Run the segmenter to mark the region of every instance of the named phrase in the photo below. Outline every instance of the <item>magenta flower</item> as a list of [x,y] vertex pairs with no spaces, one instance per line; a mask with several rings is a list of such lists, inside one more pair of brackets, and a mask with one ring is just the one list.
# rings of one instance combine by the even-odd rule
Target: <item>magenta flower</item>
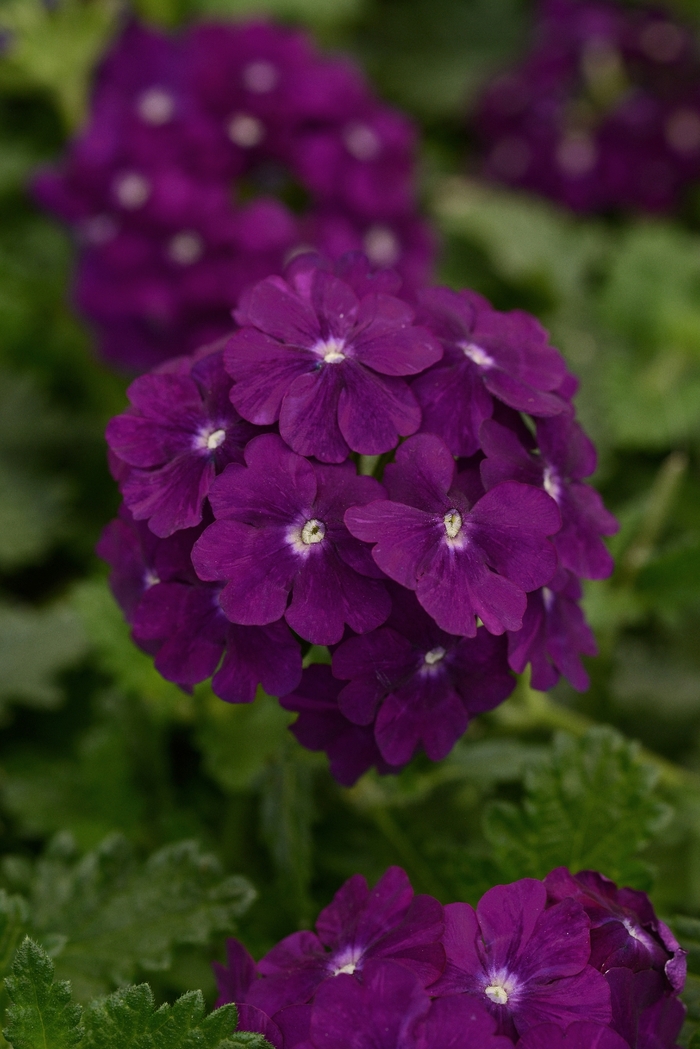
[[413,324],[414,311],[404,302],[387,294],[367,294],[359,298],[348,284],[323,269],[314,256],[297,260],[287,269],[287,280],[276,277],[267,278],[244,295],[235,316],[242,328],[232,336],[225,351],[225,365],[235,381],[230,397],[243,418],[264,426],[278,420],[282,438],[298,453],[334,463],[342,462],[351,450],[365,454],[377,454],[391,450],[402,436],[416,432],[420,424],[420,408],[403,377],[420,372],[439,359],[443,351],[430,333]]
[[467,727],[470,716],[498,705],[512,692],[516,682],[506,666],[506,639],[493,637],[481,626],[473,639],[450,635],[439,629],[410,592],[395,586],[391,588],[394,610],[385,627],[345,641],[333,653],[333,676],[350,681],[338,695],[338,709],[350,722],[362,726],[374,725],[374,737],[384,760],[395,767],[406,764],[421,744],[431,760],[437,761],[446,756]]
[[423,418],[421,430],[439,435],[455,456],[471,456],[480,448],[479,435],[481,423],[493,414],[494,398],[515,409],[539,416],[553,416],[569,409],[559,392],[566,375],[565,363],[559,352],[549,346],[547,333],[534,318],[518,310],[507,313],[496,311],[484,298],[472,291],[455,292],[445,288],[431,288],[421,293],[418,320],[439,338],[444,349],[442,361],[412,383],[412,388],[420,404]]
[[556,555],[547,538],[560,528],[560,518],[555,502],[539,489],[511,481],[498,486],[472,505],[460,486],[453,458],[444,443],[436,436],[421,434],[404,443],[397,452],[395,464],[386,467],[384,478],[390,498],[347,510],[345,521],[353,536],[375,545],[372,554],[378,566],[392,579],[415,592],[419,602],[443,631],[475,638],[477,615],[492,634],[520,629],[526,606],[526,593],[548,583],[556,568]]
[[487,457],[480,467],[486,490],[506,480],[515,480],[541,487],[554,498],[561,510],[562,528],[552,540],[564,568],[579,576],[598,579],[609,576],[613,567],[612,559],[600,537],[614,534],[619,526],[613,515],[605,509],[600,495],[592,488],[580,481],[594,472],[596,465],[595,447],[570,414],[554,418],[537,420],[537,452],[523,444],[515,431],[493,420],[484,423],[481,430],[481,445]]
[[[397,867],[390,867],[371,892],[363,875],[355,875],[344,884],[318,918],[315,933],[305,931],[294,933],[284,939],[258,962],[257,971],[261,978],[250,982],[243,999],[276,1019],[281,1010],[308,1002],[324,982],[345,974],[364,981],[365,965],[376,960],[391,960],[418,978],[421,988],[430,984],[442,973],[446,955],[440,941],[443,928],[443,908],[433,897],[414,894],[405,872]],[[248,962],[243,973],[241,954],[237,950],[235,960],[236,968],[243,975],[234,977],[234,984],[220,965],[216,969],[220,993],[239,993],[241,981],[250,970]]]
[[300,715],[290,729],[301,745],[312,751],[325,751],[329,760],[330,770],[337,782],[344,786],[352,786],[363,773],[375,765],[381,774],[398,772],[399,768],[388,764],[382,757],[375,738],[373,725],[358,725],[347,719],[339,709],[338,694],[343,684],[333,677],[329,666],[313,665],[303,671],[301,684],[286,695],[280,693],[280,704],[285,709],[296,712]]
[[545,1024],[529,1029],[517,1043],[517,1049],[630,1049],[629,1045],[622,1037],[609,1027],[601,1024],[584,1021],[573,1022],[565,1031],[554,1024]]
[[314,644],[335,644],[340,640],[346,623],[359,634],[378,626],[389,616],[390,599],[366,547],[352,537],[342,521],[347,508],[381,496],[383,490],[375,479],[356,476],[353,465],[328,467],[314,464],[291,451],[276,434],[255,437],[244,450],[245,466],[230,464],[211,486],[209,497],[216,521],[206,529],[192,551],[193,564],[201,580],[226,580],[220,599],[222,608],[232,623],[263,626],[284,617],[293,630]]
[[136,644],[155,658],[155,666],[161,675],[188,691],[196,684],[212,676],[213,692],[227,702],[253,702],[259,683],[271,695],[292,691],[301,679],[301,651],[287,625],[282,621],[262,627],[236,626],[227,620],[219,604],[220,585],[203,584],[195,575],[190,556],[193,542],[201,534],[202,528],[183,530],[165,539],[157,539],[144,523],[134,521],[127,509],[122,507],[119,518],[107,525],[97,546],[97,553],[111,565],[110,586],[132,628],[132,637]]
[[581,586],[577,578],[559,567],[553,579],[548,586],[528,594],[528,602],[521,630],[508,633],[508,662],[512,669],[521,674],[530,662],[532,687],[545,693],[556,684],[563,674],[578,691],[586,691],[589,686],[589,679],[579,655],[596,656],[598,651],[595,638],[578,603],[582,595]]
[[455,903],[445,907],[445,944],[447,963],[444,974],[430,991],[437,995],[467,994],[474,997],[498,1020],[498,1030],[514,1039],[540,1024],[553,1023],[562,1028],[582,1019],[607,1025],[611,1017],[610,992],[604,977],[588,964],[590,953],[589,921],[581,905],[568,898],[546,910],[547,893],[542,881],[523,879],[510,885],[493,887],[483,896],[475,910],[467,904]]
[[130,467],[120,483],[125,502],[137,520],[148,520],[151,530],[160,537],[166,537],[181,529],[193,527],[201,522],[203,506],[214,478],[230,461],[243,462],[243,446],[259,431],[239,417],[228,397],[231,382],[223,368],[221,352],[185,361],[176,370],[172,367],[140,377],[127,390],[132,408],[109,422],[106,435],[111,452]]

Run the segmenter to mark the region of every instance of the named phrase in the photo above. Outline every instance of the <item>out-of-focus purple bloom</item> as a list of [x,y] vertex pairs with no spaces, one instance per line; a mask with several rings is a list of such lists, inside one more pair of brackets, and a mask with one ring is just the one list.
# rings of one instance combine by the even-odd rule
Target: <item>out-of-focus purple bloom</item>
[[337,696],[343,684],[333,677],[329,666],[315,665],[303,670],[301,684],[290,694],[280,696],[280,703],[283,708],[300,714],[290,729],[301,745],[312,751],[324,751],[328,755],[331,774],[343,786],[352,786],[363,773],[375,765],[381,774],[397,773],[400,769],[385,762],[377,745],[373,725],[358,725],[347,719],[340,710]]
[[537,416],[554,416],[569,409],[559,391],[566,374],[563,357],[548,344],[548,334],[533,317],[519,310],[504,314],[496,310],[481,296],[471,291],[455,292],[446,288],[432,288],[421,293],[418,319],[439,338],[444,348],[443,360],[413,382],[412,388],[420,403],[423,417],[421,430],[441,437],[455,456],[470,456],[478,450],[481,423],[492,416],[494,398],[515,409]]
[[533,47],[520,66],[500,77],[483,95],[475,119],[484,146],[484,171],[487,176],[549,196],[578,211],[629,208],[656,211],[669,209],[678,201],[683,187],[700,175],[700,62],[692,30],[673,20],[665,10],[649,5],[625,6],[603,0],[545,0],[540,6]]
[[413,324],[414,310],[397,297],[379,293],[358,297],[349,285],[322,267],[315,255],[295,260],[287,270],[287,280],[270,276],[244,295],[235,316],[242,328],[232,336],[225,350],[225,365],[235,381],[230,397],[243,418],[263,426],[279,420],[280,434],[297,453],[314,456],[324,462],[341,463],[351,451],[374,455],[391,450],[402,436],[416,432],[420,424],[420,409],[404,378],[420,372],[439,359],[443,350],[428,331]]
[[414,894],[405,872],[397,867],[390,867],[371,892],[363,875],[355,875],[345,883],[318,917],[315,934],[309,931],[294,933],[284,939],[257,964],[258,979],[251,979],[251,960],[235,945],[229,956],[229,965],[233,965],[235,972],[229,975],[221,965],[215,968],[221,996],[219,1002],[231,1000],[228,995],[241,995],[238,999],[257,1007],[276,1018],[281,1010],[305,1004],[313,998],[319,986],[339,976],[350,975],[356,982],[365,979],[365,966],[376,960],[393,960],[402,971],[409,971],[422,987],[432,984],[442,971],[446,955],[440,941],[443,929],[443,907],[432,897]]
[[572,1024],[565,1030],[554,1024],[544,1024],[531,1029],[518,1040],[516,1049],[630,1049],[629,1045],[622,1037],[609,1027],[598,1023],[579,1021]]
[[586,691],[589,686],[589,678],[581,662],[580,655],[594,656],[598,653],[595,638],[578,603],[582,595],[581,585],[576,577],[560,568],[549,585],[528,595],[528,604],[520,631],[508,633],[508,660],[512,669],[519,673],[523,672],[527,664],[531,664],[531,683],[533,688],[545,692],[552,688],[563,674],[578,691]]
[[445,632],[475,637],[477,615],[491,633],[500,634],[507,630],[519,630],[526,607],[526,593],[548,583],[556,568],[556,553],[547,538],[560,528],[560,517],[554,500],[536,488],[516,482],[504,482],[471,505],[461,486],[452,455],[440,438],[422,433],[405,442],[397,451],[395,463],[386,467],[384,479],[390,498],[348,510],[344,518],[352,535],[373,544],[374,561],[391,579],[416,592],[419,602]]
[[230,621],[246,625],[266,625],[285,617],[292,629],[314,644],[335,644],[341,639],[346,623],[359,634],[384,623],[390,611],[390,600],[367,548],[351,536],[342,520],[347,507],[365,503],[382,494],[382,487],[373,478],[356,476],[353,463],[342,466],[318,466],[289,450],[279,436],[270,434],[254,438],[245,448],[245,466],[231,463],[212,485],[209,496],[216,521],[207,528],[193,549],[193,562],[200,579],[227,581],[219,600]]
[[605,1024],[611,1019],[610,992],[604,977],[588,964],[590,954],[589,921],[580,903],[568,898],[546,909],[547,893],[543,883],[532,879],[524,879],[510,885],[493,887],[483,896],[475,910],[462,902],[445,907],[445,944],[447,963],[444,974],[430,990],[435,995],[467,994],[475,997],[498,1020],[498,1030],[513,1039],[540,1024],[553,1023],[562,1028],[582,1019]]
[[230,461],[243,462],[243,446],[259,431],[240,417],[231,404],[229,397],[231,381],[224,369],[221,352],[188,361],[190,367],[145,375],[135,380],[127,391],[132,408],[111,420],[105,433],[111,452],[131,468],[122,477],[120,486],[125,502],[137,520],[148,520],[150,529],[161,538],[181,529],[193,527],[201,522],[204,503],[214,478]]
[[565,898],[576,899],[582,904],[591,921],[591,964],[604,972],[613,967],[624,967],[636,972],[653,969],[664,974],[668,982],[667,990],[677,995],[683,988],[686,976],[686,953],[680,946],[668,926],[657,917],[648,896],[643,892],[627,888],[618,889],[614,882],[594,871],[582,871],[574,876],[564,867],[553,870],[544,880],[550,900],[558,902]]
[[392,586],[393,610],[386,626],[365,635],[345,640],[333,653],[333,675],[348,682],[338,696],[338,708],[349,721],[362,726],[374,725],[374,735],[383,759],[394,767],[407,763],[421,744],[432,761],[443,759],[466,729],[470,716],[498,706],[512,691],[516,682],[507,669],[505,639],[494,637],[481,627],[474,638],[450,635],[439,629],[410,591]]
[[[36,174],[34,192],[43,205],[72,225],[81,250],[75,289],[77,304],[98,331],[103,355],[124,369],[143,370],[173,355],[193,352],[198,346],[231,330],[230,312],[245,287],[283,268],[285,258],[309,243],[334,256],[364,246],[376,263],[397,265],[413,287],[427,279],[435,249],[417,214],[414,190],[415,134],[406,119],[378,104],[359,70],[345,59],[321,57],[305,34],[268,23],[199,25],[175,38],[131,23],[98,69],[89,122],[59,166]],[[287,188],[296,185],[309,196],[304,215],[296,215],[281,201]],[[349,160],[345,180],[334,180],[337,158],[327,143],[341,144]],[[377,156],[370,156],[370,136],[381,142]],[[241,193],[231,193],[232,180]]]
[[259,682],[272,695],[292,691],[301,679],[301,651],[284,621],[260,627],[240,626],[230,623],[222,611],[219,600],[221,585],[205,585],[195,575],[190,555],[193,542],[202,531],[201,527],[180,531],[165,539],[157,539],[144,523],[134,521],[124,506],[119,518],[106,526],[96,550],[112,567],[110,584],[132,628],[133,639],[142,649],[155,657],[155,667],[162,676],[186,689],[212,676],[212,688],[216,695],[229,702],[253,702]]
[[577,576],[596,579],[609,577],[613,567],[612,559],[600,537],[614,534],[619,527],[615,518],[604,506],[599,494],[581,480],[594,472],[596,465],[595,448],[576,421],[569,414],[554,418],[537,420],[536,438],[537,450],[525,446],[514,430],[493,420],[485,421],[480,431],[481,445],[487,457],[481,464],[482,479],[487,490],[506,480],[514,480],[541,487],[553,497],[561,510],[562,529],[552,539],[562,565]]

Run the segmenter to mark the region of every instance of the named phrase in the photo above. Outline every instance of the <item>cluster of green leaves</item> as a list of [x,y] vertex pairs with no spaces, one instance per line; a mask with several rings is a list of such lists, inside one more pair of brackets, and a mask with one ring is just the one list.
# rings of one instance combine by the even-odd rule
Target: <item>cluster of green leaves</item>
[[[621,882],[649,890],[691,949],[690,1016],[700,1024],[700,505],[700,210],[691,193],[682,214],[665,218],[575,218],[548,203],[478,183],[465,114],[485,78],[515,55],[531,29],[533,3],[496,0],[134,0],[141,17],[171,27],[204,14],[227,18],[265,12],[310,27],[322,42],[354,51],[385,96],[412,112],[424,132],[424,203],[443,234],[442,277],[448,284],[478,288],[501,308],[524,307],[540,316],[582,380],[578,408],[601,453],[596,482],[623,525],[612,543],[618,566],[611,580],[587,588],[586,605],[602,654],[589,664],[593,687],[581,698],[563,683],[547,698],[531,691],[523,678],[512,700],[476,721],[450,756],[438,766],[419,756],[398,778],[367,775],[349,792],[334,785],[323,756],[302,751],[288,732],[290,716],[264,694],[248,707],[222,704],[205,684],[188,695],[162,679],[133,644],[93,551],[100,529],[115,512],[118,494],[106,468],[103,433],[107,419],[123,407],[126,382],[96,361],[89,335],[68,305],[72,250],[64,232],[34,207],[25,185],[33,167],[56,155],[84,112],[91,69],[121,22],[121,6],[110,0],[0,0],[0,233],[0,889],[0,976],[14,963],[6,1038],[18,1049],[54,1046],[220,1047],[244,1044],[231,1011],[210,1019],[192,986],[214,1001],[210,962],[233,927],[257,956],[290,931],[309,925],[343,880],[359,870],[373,881],[393,862],[405,866],[417,890],[473,902],[494,882],[544,874],[556,865],[596,869]],[[675,4],[696,18],[695,0]],[[152,988],[124,986],[147,978]]]
[[272,1049],[261,1035],[237,1030],[238,1019],[235,1005],[226,1005],[207,1015],[203,995],[198,991],[187,992],[171,1005],[166,1003],[157,1008],[151,988],[146,984],[126,987],[110,995],[91,1002],[84,1008],[73,1002],[70,982],[56,981],[54,966],[49,955],[37,944],[27,937],[16,953],[5,985],[11,1002],[7,1010],[7,1025],[3,1032],[6,1043],[16,1049],[127,1049],[132,1046],[142,1049]]

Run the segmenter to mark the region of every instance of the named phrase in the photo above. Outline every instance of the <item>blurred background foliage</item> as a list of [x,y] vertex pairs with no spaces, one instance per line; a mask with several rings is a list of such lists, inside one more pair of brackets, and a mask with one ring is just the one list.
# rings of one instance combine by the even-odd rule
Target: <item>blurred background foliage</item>
[[[291,930],[308,925],[344,879],[359,869],[374,880],[390,862],[405,866],[417,890],[471,901],[495,881],[542,874],[558,864],[596,868],[624,883],[651,890],[656,905],[691,947],[691,967],[700,974],[700,186],[675,217],[580,219],[536,199],[478,183],[467,124],[468,106],[483,82],[512,58],[527,37],[533,8],[523,0],[137,0],[139,16],[166,27],[203,16],[236,18],[263,12],[309,27],[324,45],[349,50],[361,61],[383,95],[412,114],[424,129],[422,175],[425,208],[442,232],[442,280],[478,289],[502,309],[523,307],[542,318],[582,381],[578,409],[599,450],[598,486],[623,525],[612,543],[618,567],[610,581],[590,584],[585,601],[602,653],[589,663],[592,689],[580,697],[563,684],[546,698],[521,681],[511,701],[476,722],[448,759],[437,767],[419,758],[396,780],[368,775],[347,792],[332,783],[323,757],[300,750],[286,729],[291,717],[264,695],[251,707],[228,707],[200,685],[191,697],[161,679],[131,642],[93,549],[100,530],[116,511],[119,496],[106,468],[103,432],[108,418],[123,407],[126,381],[95,361],[88,333],[69,307],[71,247],[66,234],[34,207],[24,187],[34,165],[56,155],[85,110],[91,69],[127,13],[117,0],[0,0],[0,887],[0,968],[27,929],[55,956],[59,976],[72,976],[79,999],[147,974],[161,999],[197,985],[214,998],[209,963],[234,925],[256,955]],[[688,1038],[700,1015],[700,975],[690,979]],[[676,10],[700,25],[699,0],[677,0]],[[115,914],[131,914],[129,928],[120,927]]]

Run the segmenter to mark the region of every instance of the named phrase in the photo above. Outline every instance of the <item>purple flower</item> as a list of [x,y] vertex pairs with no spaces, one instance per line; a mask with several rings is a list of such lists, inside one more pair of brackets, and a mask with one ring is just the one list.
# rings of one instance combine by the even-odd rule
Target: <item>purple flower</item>
[[416,374],[437,361],[442,353],[439,343],[423,328],[413,325],[414,311],[405,302],[386,294],[367,294],[359,298],[348,284],[322,268],[313,255],[293,261],[287,272],[287,280],[272,276],[245,293],[235,315],[242,329],[233,335],[225,351],[225,365],[235,381],[230,398],[243,417],[262,426],[279,420],[280,434],[295,451],[328,462],[342,462],[351,450],[365,454],[379,454],[393,449],[400,437],[416,432],[420,424],[420,409],[403,376]]
[[547,333],[534,318],[518,310],[501,314],[478,294],[471,291],[454,292],[446,288],[432,288],[421,293],[418,319],[440,339],[445,351],[442,361],[412,383],[412,388],[420,404],[423,417],[421,431],[438,434],[455,456],[472,456],[480,447],[479,435],[481,423],[492,415],[495,398],[515,409],[539,416],[552,416],[568,410],[568,405],[558,392],[566,374],[565,364],[559,352],[549,346]]
[[600,0],[545,0],[540,6],[533,47],[518,67],[500,78],[487,89],[478,108],[476,122],[484,147],[484,173],[489,177],[545,194],[580,212],[626,207],[656,212],[675,206],[686,183],[697,179],[700,168],[700,67],[692,29],[673,20],[665,10],[649,5],[626,6]]
[[389,220],[395,216],[400,217],[414,210],[416,197],[414,162],[416,135],[414,126],[404,115],[368,99],[368,104],[345,122],[307,131],[299,136],[295,143],[295,167],[304,182],[326,206],[336,204],[370,220]]
[[548,586],[528,594],[528,602],[521,630],[508,633],[508,661],[512,669],[519,673],[523,672],[527,664],[531,663],[531,683],[533,688],[545,692],[552,688],[563,674],[578,691],[586,691],[589,686],[589,678],[581,662],[580,655],[597,656],[597,645],[593,634],[578,603],[582,595],[581,585],[575,577],[560,567]]
[[[413,284],[428,277],[435,250],[414,200],[415,133],[406,119],[377,104],[360,71],[345,59],[319,56],[307,35],[268,23],[199,25],[175,38],[158,33],[131,22],[99,67],[89,121],[59,166],[37,173],[33,191],[43,205],[72,225],[80,250],[75,291],[78,306],[98,332],[102,354],[122,368],[142,370],[176,354],[188,353],[231,330],[230,311],[244,288],[282,269],[286,256],[311,243],[335,256],[363,245],[376,264],[396,263]],[[326,191],[338,158],[326,146],[343,142],[349,163],[340,194]],[[310,197],[305,215],[297,216],[278,199],[300,182]],[[381,141],[377,157],[367,156],[372,135]],[[232,179],[236,185],[247,204],[237,203],[231,192]],[[332,231],[335,218],[353,243]]]
[[181,529],[195,526],[201,522],[204,503],[214,478],[230,461],[243,462],[243,446],[259,431],[239,418],[229,399],[230,380],[223,368],[221,352],[182,362],[182,368],[143,376],[133,382],[127,392],[132,405],[130,410],[110,421],[106,435],[111,451],[130,467],[120,485],[125,502],[137,520],[148,520],[151,530],[161,538]]
[[383,759],[396,767],[408,762],[421,744],[430,759],[436,761],[446,756],[467,727],[470,715],[490,709],[502,702],[513,690],[515,682],[507,667],[505,638],[495,638],[481,626],[473,639],[450,635],[439,629],[410,591],[392,586],[393,610],[386,626],[365,635],[345,640],[333,653],[333,676],[350,681],[338,695],[338,707],[346,719],[360,726],[374,725],[374,735]]
[[555,902],[568,898],[579,900],[591,921],[591,965],[604,972],[613,967],[625,967],[635,972],[650,969],[663,973],[668,981],[667,990],[676,995],[682,991],[686,975],[686,953],[680,946],[668,926],[659,920],[647,895],[643,892],[627,888],[619,888],[609,879],[594,871],[583,871],[574,876],[562,866],[551,872],[545,880],[549,899]]
[[350,509],[344,517],[351,533],[366,542],[375,543],[372,554],[378,566],[392,579],[415,592],[419,602],[443,631],[476,637],[478,615],[491,634],[520,629],[526,606],[526,593],[548,583],[556,567],[556,553],[546,537],[559,530],[560,518],[555,502],[539,489],[511,481],[498,486],[471,505],[460,484],[453,458],[444,443],[435,436],[424,434],[411,438],[398,449],[395,464],[386,467],[384,478],[390,498]]
[[553,539],[561,564],[576,575],[593,579],[606,578],[612,572],[613,561],[599,536],[615,534],[619,526],[613,515],[605,509],[600,494],[580,480],[593,473],[596,467],[595,448],[582,429],[570,415],[537,420],[537,452],[524,445],[515,431],[493,420],[484,423],[481,430],[481,445],[487,457],[481,465],[482,479],[487,490],[506,480],[516,480],[541,487],[554,498],[561,510],[562,528]]
[[498,1020],[498,1030],[514,1039],[539,1024],[552,1023],[564,1028],[581,1019],[606,1024],[611,1018],[610,993],[604,977],[588,964],[590,952],[589,922],[581,904],[568,898],[546,910],[547,892],[542,882],[529,878],[509,885],[493,887],[483,896],[475,910],[467,904],[455,903],[445,907],[445,944],[447,963],[444,974],[430,991],[437,995],[467,994],[475,997]]
[[565,1031],[554,1024],[544,1024],[530,1029],[517,1043],[517,1049],[630,1049],[628,1043],[618,1034],[609,1027],[598,1023],[581,1021],[572,1023]]
[[[361,983],[349,976],[341,975],[319,987],[312,1013],[309,1042],[302,1044],[302,1049],[358,1049],[416,1049],[416,1026],[424,1019],[430,1008],[430,999],[415,975],[401,966],[389,961],[369,961],[365,980]],[[439,1036],[439,1025],[433,1025],[431,1032]]]
[[338,694],[343,684],[332,676],[329,666],[313,665],[303,671],[301,684],[289,694],[280,697],[282,708],[299,713],[299,717],[290,728],[300,744],[312,751],[325,751],[329,757],[330,770],[337,782],[344,786],[352,786],[363,773],[375,765],[381,774],[397,773],[399,768],[387,764],[383,759],[374,737],[374,726],[357,725],[342,715],[338,703]]
[[266,625],[285,617],[292,629],[314,644],[335,644],[341,639],[345,623],[359,633],[378,627],[390,612],[390,599],[366,547],[352,537],[342,521],[347,508],[380,497],[383,491],[377,480],[356,476],[353,464],[342,466],[318,466],[289,450],[279,436],[270,434],[254,438],[245,448],[245,466],[231,463],[212,485],[209,497],[216,521],[207,528],[193,549],[193,562],[198,575],[205,580],[227,580],[219,601],[230,621],[244,625]]
[[322,209],[309,214],[303,224],[308,233],[307,242],[316,245],[321,252],[337,260],[349,252],[360,251],[366,255],[372,265],[378,267],[391,267],[401,276],[403,283],[403,295],[412,301],[417,291],[429,283],[432,277],[437,246],[437,236],[431,225],[415,214],[372,222],[356,218],[339,209],[334,210]]
[[106,526],[96,550],[111,566],[110,585],[132,628],[133,639],[142,649],[155,657],[155,667],[163,677],[187,689],[212,676],[212,688],[216,695],[229,702],[253,702],[259,682],[272,695],[293,691],[301,679],[301,651],[283,620],[263,627],[239,626],[229,623],[219,604],[220,585],[203,584],[195,575],[190,556],[192,545],[202,529],[186,529],[164,539],[157,539],[144,523],[134,521],[126,508],[122,507],[120,518]]
[[309,931],[294,933],[284,939],[257,964],[259,979],[250,980],[251,965],[236,946],[229,958],[236,970],[230,976],[221,965],[215,968],[222,1002],[225,995],[242,995],[241,999],[276,1018],[281,1010],[304,1004],[313,998],[319,986],[345,974],[357,981],[364,981],[366,964],[378,960],[393,960],[402,971],[409,971],[422,987],[429,985],[441,974],[446,955],[440,943],[443,927],[442,906],[432,897],[414,894],[405,872],[397,867],[390,867],[371,892],[364,877],[358,874],[348,880],[318,917],[315,934]]

